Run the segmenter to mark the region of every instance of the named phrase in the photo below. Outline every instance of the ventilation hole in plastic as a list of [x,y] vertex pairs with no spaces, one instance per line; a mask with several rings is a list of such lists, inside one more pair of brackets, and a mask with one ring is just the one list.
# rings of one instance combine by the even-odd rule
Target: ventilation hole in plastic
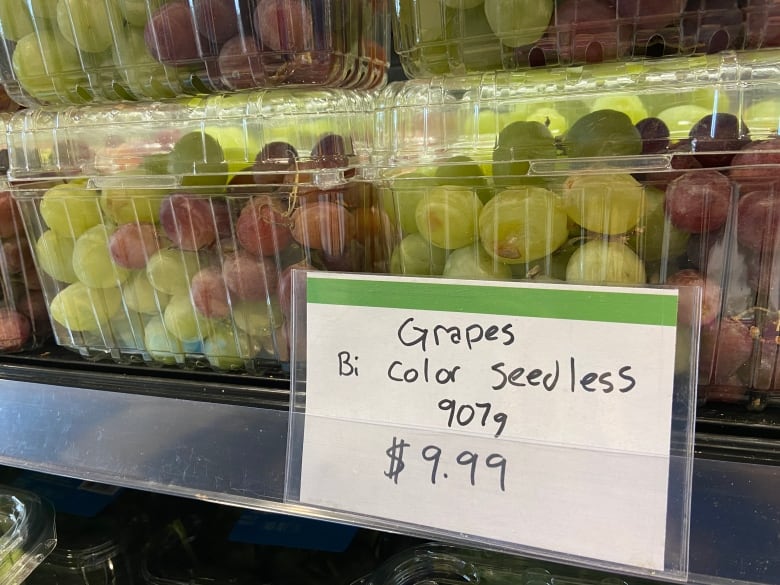
[[585,51],[585,59],[586,63],[601,63],[604,59],[604,52],[602,44],[596,41],[589,43]]
[[719,30],[711,38],[706,52],[709,54],[717,53],[727,49],[729,45],[730,38],[728,32],[724,30]]
[[664,55],[666,49],[666,45],[665,40],[663,36],[658,34],[654,34],[648,41],[646,45],[645,54],[648,57],[660,57]]
[[528,58],[528,65],[531,67],[542,67],[546,66],[546,58],[543,50],[539,47],[534,47],[529,51]]

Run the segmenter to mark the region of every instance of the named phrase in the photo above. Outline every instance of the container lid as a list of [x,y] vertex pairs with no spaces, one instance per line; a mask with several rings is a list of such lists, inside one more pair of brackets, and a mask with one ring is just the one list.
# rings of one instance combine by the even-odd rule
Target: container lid
[[469,549],[435,543],[430,543],[411,548],[390,558],[372,573],[357,581],[352,585],[453,585],[457,583],[474,583],[538,585],[636,585],[650,582],[634,578],[626,579],[593,570],[583,569],[482,550]]
[[[185,177],[217,177],[240,173],[282,175],[307,173],[305,178],[315,181],[337,181],[368,156],[371,128],[367,94],[345,90],[316,89],[294,90],[277,89],[138,104],[131,103],[20,111],[14,114],[8,123],[9,177],[14,181],[37,180],[44,178],[119,178],[128,183],[149,181],[151,177],[174,185]],[[210,182],[189,179],[194,184]],[[225,183],[217,179],[212,184]]]
[[26,578],[51,552],[56,544],[54,512],[51,506],[32,493],[0,486],[0,585],[16,585],[23,582]]
[[[648,168],[668,169],[673,153],[740,149],[744,137],[756,140],[777,136],[780,119],[780,99],[777,95],[777,85],[780,80],[780,49],[645,61],[492,73],[391,83],[378,97],[376,109],[376,145],[373,162],[382,169],[423,167],[433,173],[441,164],[493,166],[492,174],[564,174],[583,168],[583,162]],[[727,125],[728,140],[706,141],[721,130],[714,124]],[[523,166],[519,161],[534,161]]]

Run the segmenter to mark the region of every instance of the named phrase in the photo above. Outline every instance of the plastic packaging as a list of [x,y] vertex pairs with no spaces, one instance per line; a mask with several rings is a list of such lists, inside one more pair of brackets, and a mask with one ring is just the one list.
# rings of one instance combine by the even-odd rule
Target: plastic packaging
[[372,573],[357,581],[353,585],[430,585],[456,583],[479,583],[487,585],[509,584],[536,585],[637,585],[651,582],[634,577],[626,578],[590,570],[581,569],[481,550],[466,549],[442,544],[431,543],[408,549],[391,558]]
[[280,89],[142,105],[129,104],[20,112],[10,121],[9,146],[12,184],[26,223],[58,343],[79,352],[84,357],[185,366],[210,365],[213,369],[255,372],[287,361],[286,313],[290,266],[318,269],[385,271],[390,247],[373,185],[356,177],[368,157],[372,131],[366,95],[344,90],[284,90]]
[[50,554],[56,543],[54,512],[51,506],[32,493],[3,486],[0,490],[0,585],[19,585]]
[[442,74],[462,74],[475,71],[512,70],[531,67],[631,60],[653,57],[713,53],[724,50],[753,49],[776,47],[780,44],[780,5],[772,0],[667,0],[662,2],[647,0],[520,0],[401,0],[396,3],[393,23],[395,44],[408,77],[419,78]]
[[490,279],[527,279],[589,283],[695,285],[703,286],[699,372],[700,399],[744,402],[760,410],[780,388],[780,312],[780,237],[780,154],[777,50],[620,64],[508,73],[391,84],[380,99],[377,118],[378,143],[375,164],[382,168],[383,198],[399,238],[390,262],[392,273]]
[[[0,354],[35,349],[50,337],[51,329],[45,303],[24,229],[20,212],[11,195],[7,180],[3,176],[0,180]],[[3,133],[0,148],[0,172],[6,173],[8,165],[8,156]],[[1,114],[0,123],[5,124],[8,119],[8,114]]]
[[0,80],[12,98],[22,104],[80,104],[94,101],[149,100],[196,94],[289,85],[364,88],[378,87],[385,82],[388,67],[390,22],[386,0],[195,0],[84,0],[40,1],[8,0],[0,8]]

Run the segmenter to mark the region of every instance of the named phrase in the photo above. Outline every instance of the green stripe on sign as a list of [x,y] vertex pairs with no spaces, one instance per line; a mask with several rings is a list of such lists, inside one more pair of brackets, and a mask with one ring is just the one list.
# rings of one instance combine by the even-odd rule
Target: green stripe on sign
[[307,299],[308,303],[483,314],[669,326],[677,326],[677,295],[643,293],[609,292],[584,288],[575,290],[548,288],[502,287],[481,284],[475,285],[450,284],[445,280],[432,280],[428,282],[393,280],[365,280],[321,277],[307,279]]

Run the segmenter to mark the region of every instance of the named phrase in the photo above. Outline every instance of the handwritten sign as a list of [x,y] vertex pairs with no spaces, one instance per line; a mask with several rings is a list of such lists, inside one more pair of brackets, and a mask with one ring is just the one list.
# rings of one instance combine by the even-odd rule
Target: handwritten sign
[[678,298],[675,290],[506,283],[309,273],[307,277],[306,357],[306,399],[300,486],[300,502],[467,535],[490,542],[506,543],[651,570],[665,570],[672,406]]

